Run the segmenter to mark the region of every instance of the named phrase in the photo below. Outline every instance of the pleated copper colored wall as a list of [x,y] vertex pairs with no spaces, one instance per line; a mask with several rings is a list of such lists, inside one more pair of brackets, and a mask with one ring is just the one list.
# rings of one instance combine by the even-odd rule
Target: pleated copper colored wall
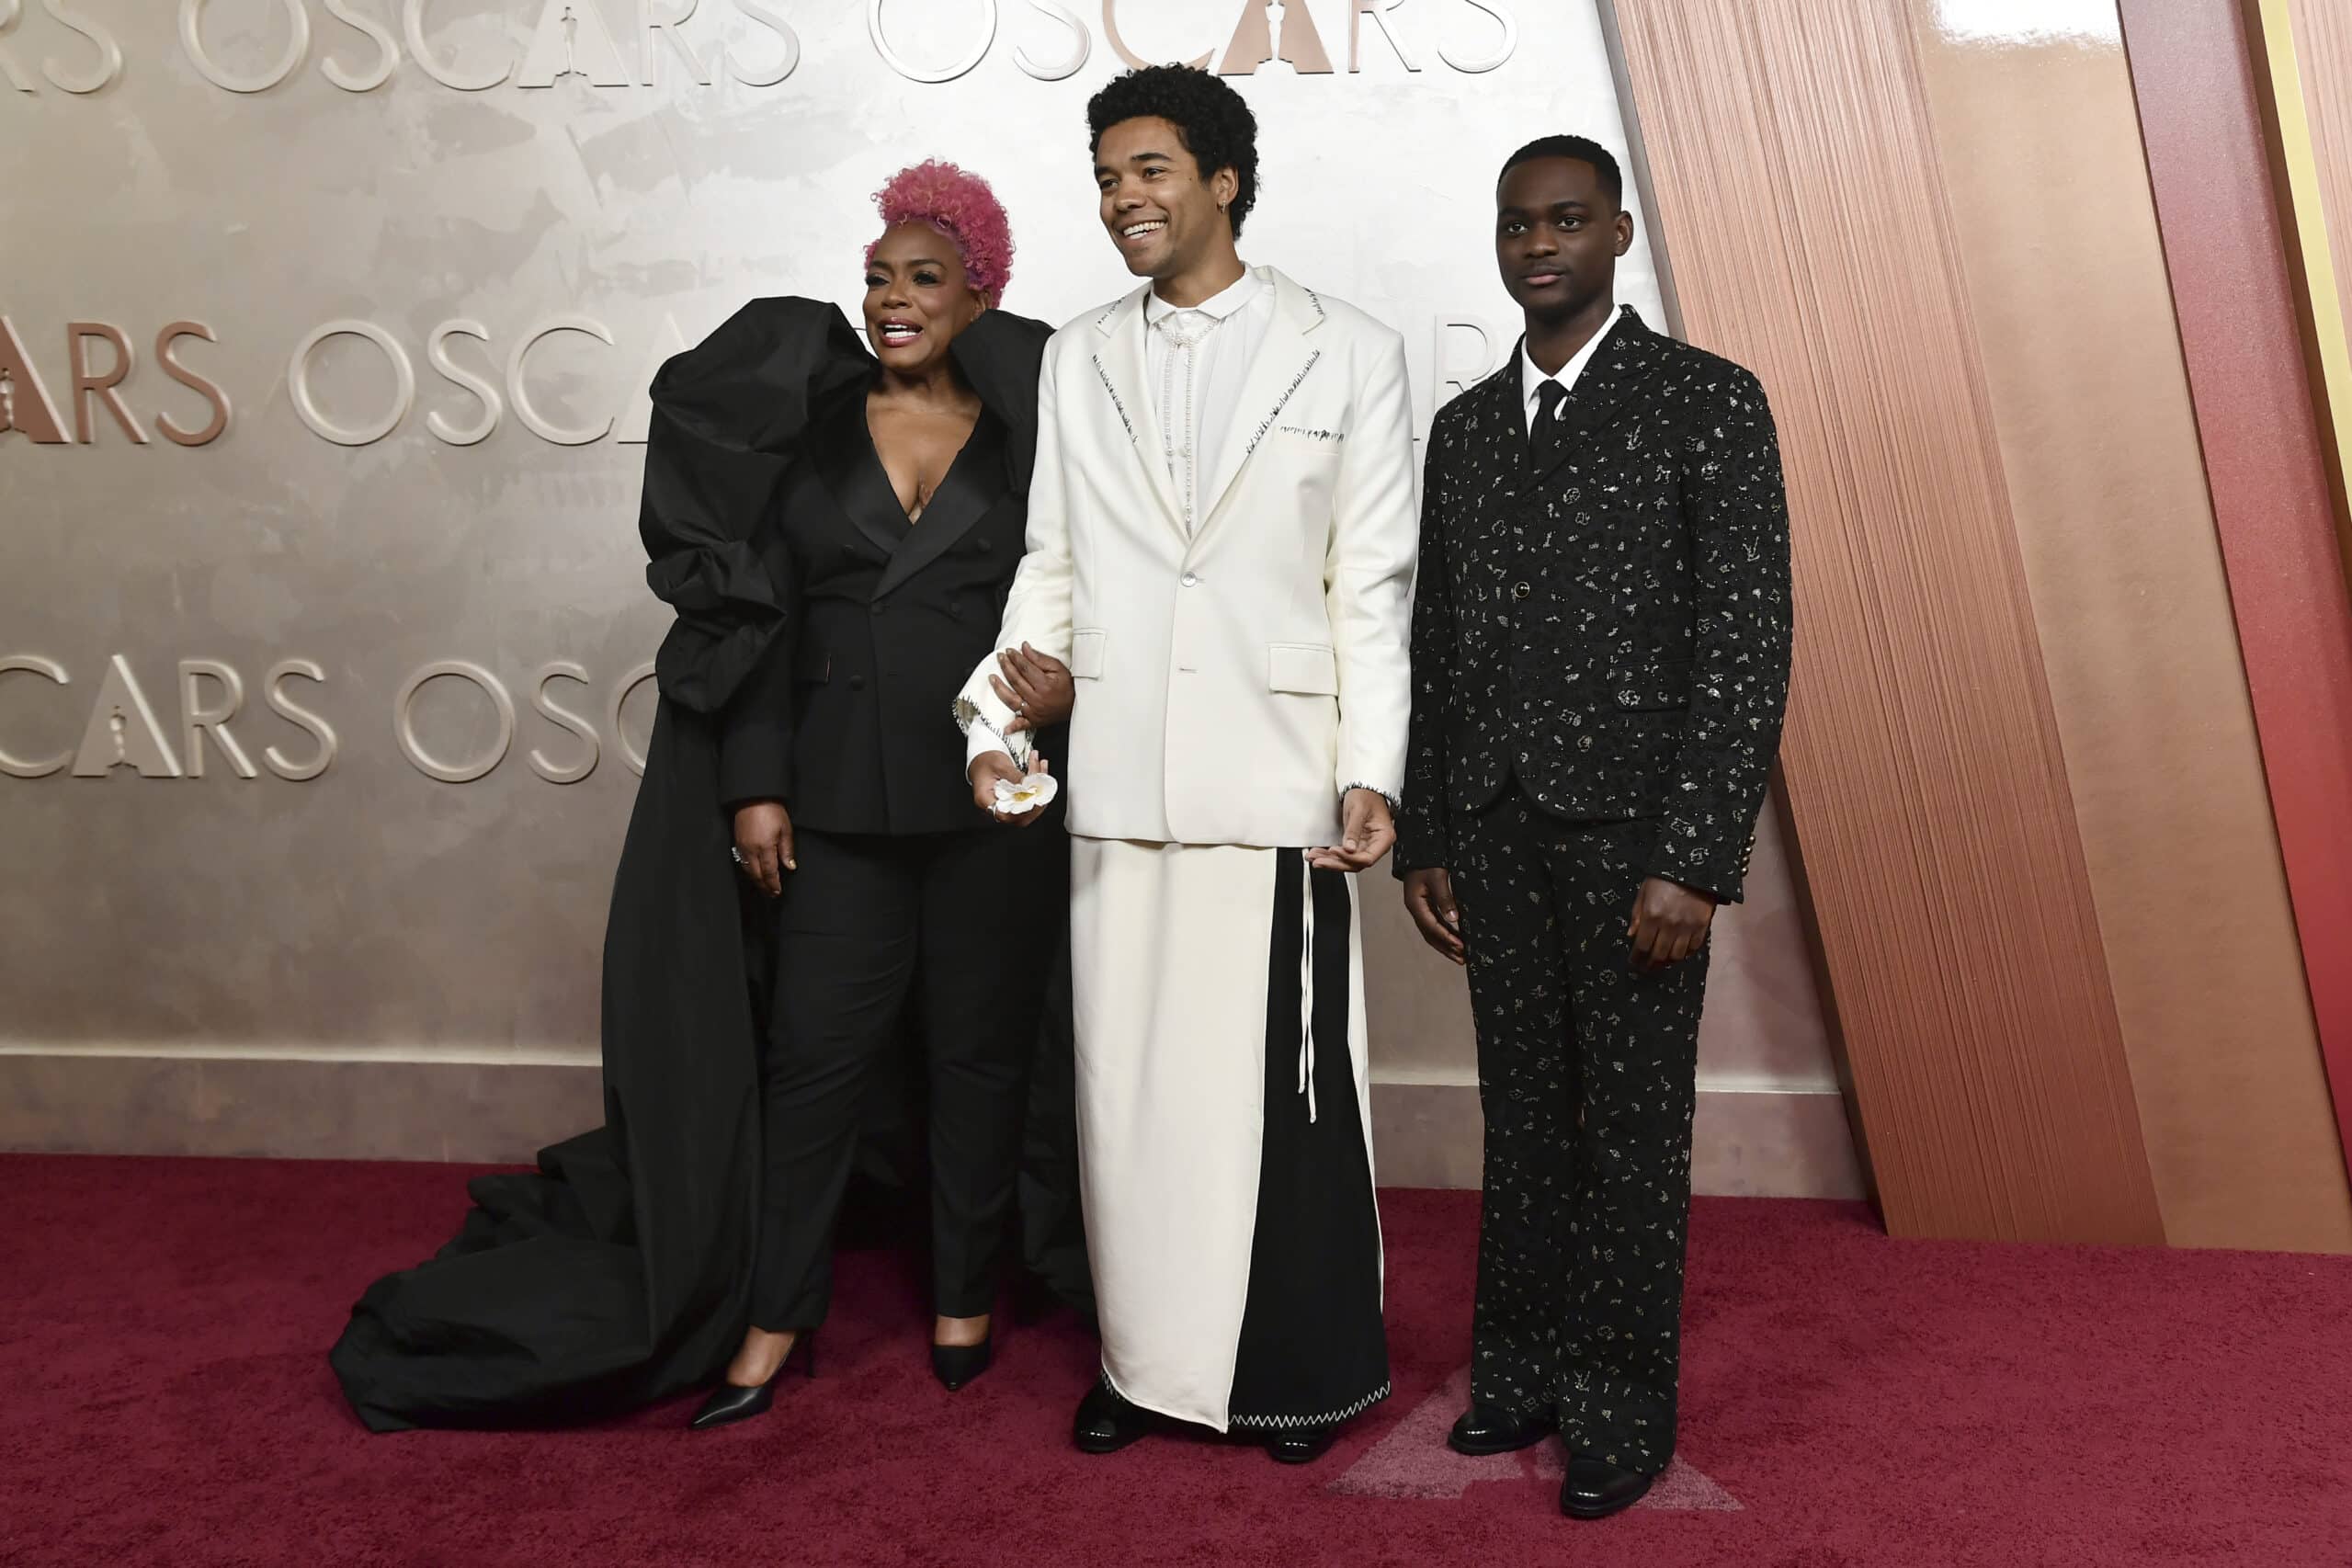
[[2163,1237],[1947,203],[1903,0],[1617,0],[1616,19],[1687,333],[1757,370],[1777,408],[1791,493],[1799,615],[1797,677],[1782,760],[1788,792],[1870,1164],[1890,1228],[1898,1233],[2148,1242]]

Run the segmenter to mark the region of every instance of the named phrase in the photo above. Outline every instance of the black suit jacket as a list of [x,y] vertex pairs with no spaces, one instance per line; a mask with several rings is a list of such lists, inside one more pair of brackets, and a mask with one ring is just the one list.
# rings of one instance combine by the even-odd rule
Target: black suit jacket
[[1660,819],[1648,872],[1738,901],[1786,706],[1791,622],[1787,515],[1776,436],[1764,392],[1750,371],[1653,331],[1628,307],[1614,323],[1565,403],[1573,433],[1564,454],[1546,471],[1530,460],[1519,357],[1438,412],[1427,452],[1412,657],[1415,685],[1407,788],[1398,831],[1397,869],[1449,866],[1453,820],[1491,803],[1516,775],[1537,803],[1565,820]]
[[759,550],[784,611],[785,626],[723,713],[720,780],[722,800],[782,799],[797,824],[833,832],[904,835],[983,827],[964,781],[963,739],[952,721],[952,701],[971,670],[991,650],[1013,575],[1022,555],[1044,324],[992,310],[958,337],[952,352],[984,404],[981,419],[917,522],[907,520],[869,435],[864,408],[871,374],[858,378],[812,421],[806,442],[781,472]]

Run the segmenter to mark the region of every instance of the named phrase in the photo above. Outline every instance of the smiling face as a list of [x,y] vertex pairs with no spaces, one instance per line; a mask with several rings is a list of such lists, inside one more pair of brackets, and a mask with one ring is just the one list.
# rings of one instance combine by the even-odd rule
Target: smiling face
[[1495,246],[1498,267],[1506,290],[1531,318],[1563,320],[1611,297],[1615,259],[1627,252],[1632,238],[1632,219],[1608,193],[1594,165],[1577,157],[1550,156],[1528,159],[1509,168],[1499,184]]
[[1232,227],[1221,205],[1233,200],[1240,180],[1231,168],[1204,176],[1176,126],[1165,119],[1148,117],[1120,121],[1103,131],[1096,154],[1101,220],[1132,275],[1158,279],[1177,277],[1197,267],[1232,239]]
[[868,334],[878,357],[889,369],[909,375],[920,375],[944,361],[952,340],[986,308],[979,291],[970,284],[957,245],[927,222],[904,222],[890,228],[878,244],[867,269],[863,311]]

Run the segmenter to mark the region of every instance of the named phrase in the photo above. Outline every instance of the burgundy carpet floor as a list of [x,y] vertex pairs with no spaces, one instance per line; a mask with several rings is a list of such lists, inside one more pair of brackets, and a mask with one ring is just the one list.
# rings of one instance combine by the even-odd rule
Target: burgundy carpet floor
[[1475,1197],[1415,1191],[1384,1194],[1395,1393],[1313,1468],[1278,1468],[1255,1449],[1213,1440],[1154,1439],[1106,1460],[1072,1451],[1065,1426],[1093,1366],[1088,1342],[1067,1314],[1005,1326],[996,1369],[957,1396],[931,1381],[921,1347],[927,1323],[906,1259],[885,1250],[845,1256],[817,1381],[794,1383],[771,1416],[720,1434],[688,1435],[686,1400],[608,1426],[557,1434],[366,1433],[346,1411],[324,1358],[351,1299],[373,1275],[431,1251],[462,1211],[461,1172],[447,1166],[7,1156],[0,1318],[0,1564],[1562,1564],[1733,1568],[2049,1564],[2352,1564],[2352,1261],[2299,1256],[1892,1242],[1854,1205],[1702,1199],[1693,1223],[1680,1461],[1643,1508],[1595,1526],[1556,1514],[1557,1448],[1475,1461],[1442,1449],[1466,1366]]

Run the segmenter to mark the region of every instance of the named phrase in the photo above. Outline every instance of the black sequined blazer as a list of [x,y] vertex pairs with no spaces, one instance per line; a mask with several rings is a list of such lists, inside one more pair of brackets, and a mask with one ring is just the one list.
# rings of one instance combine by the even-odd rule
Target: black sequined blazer
[[1427,449],[1412,653],[1414,693],[1407,780],[1395,864],[1403,871],[1449,864],[1452,822],[1494,801],[1516,771],[1528,794],[1565,820],[1659,819],[1661,832],[1648,871],[1737,902],[1778,744],[1788,685],[1791,614],[1787,512],[1775,429],[1761,385],[1746,369],[1650,330],[1629,306],[1614,323],[1564,405],[1573,433],[1562,456],[1543,469],[1530,459],[1518,357],[1437,413]]

